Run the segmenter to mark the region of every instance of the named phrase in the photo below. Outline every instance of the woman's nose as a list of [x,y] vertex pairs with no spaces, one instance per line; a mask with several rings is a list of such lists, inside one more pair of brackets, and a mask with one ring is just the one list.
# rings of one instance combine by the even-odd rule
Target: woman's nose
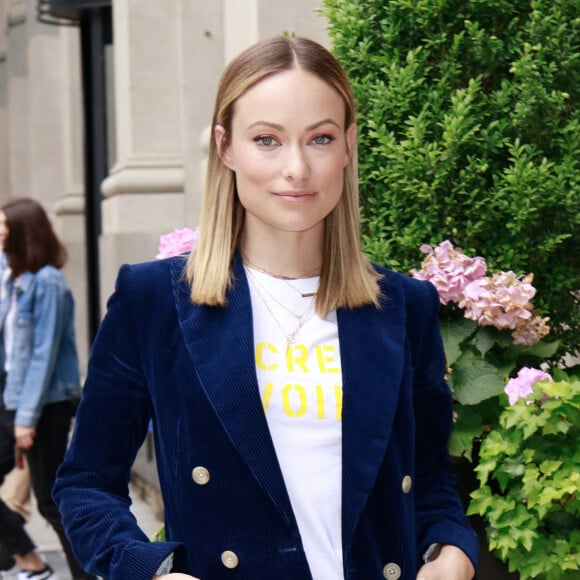
[[283,176],[287,181],[298,182],[302,181],[309,176],[310,171],[310,167],[307,155],[303,148],[297,145],[288,146],[284,160]]

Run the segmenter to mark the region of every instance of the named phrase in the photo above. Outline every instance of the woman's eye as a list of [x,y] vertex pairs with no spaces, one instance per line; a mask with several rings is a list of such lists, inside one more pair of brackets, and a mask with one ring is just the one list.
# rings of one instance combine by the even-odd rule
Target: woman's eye
[[276,142],[273,137],[265,135],[263,136],[259,136],[254,139],[254,141],[258,144],[266,147],[270,147],[274,145],[275,145]]
[[332,136],[328,135],[319,135],[313,138],[312,142],[316,145],[325,145],[333,141],[334,139]]

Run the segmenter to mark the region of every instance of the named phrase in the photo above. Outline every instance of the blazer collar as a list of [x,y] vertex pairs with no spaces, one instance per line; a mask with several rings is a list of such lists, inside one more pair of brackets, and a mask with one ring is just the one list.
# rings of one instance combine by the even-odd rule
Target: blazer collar
[[[259,391],[255,367],[252,311],[248,283],[240,256],[236,255],[233,262],[234,288],[227,293],[227,307],[191,307],[188,284],[180,283],[181,265],[173,264],[178,314],[183,334],[201,386],[230,440],[256,480],[277,507],[288,523],[296,523],[268,427]],[[387,298],[381,311],[372,306],[354,309],[341,309],[337,312],[343,377],[343,492],[343,542],[345,549],[349,544],[384,457],[396,407],[403,366],[404,316],[400,287],[386,283]]]

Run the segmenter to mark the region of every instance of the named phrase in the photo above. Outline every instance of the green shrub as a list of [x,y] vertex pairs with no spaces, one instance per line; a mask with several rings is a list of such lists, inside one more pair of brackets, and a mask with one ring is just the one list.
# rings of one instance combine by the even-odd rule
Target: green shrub
[[508,562],[510,571],[518,571],[521,579],[540,578],[547,580],[571,580],[580,578],[580,452],[578,445],[580,434],[580,382],[577,378],[555,373],[558,381],[537,383],[532,394],[503,411],[498,424],[482,442],[479,464],[476,468],[480,485],[472,494],[468,514],[478,514],[484,518],[490,548],[503,560]]
[[333,51],[350,75],[358,102],[359,144],[364,247],[371,259],[405,272],[417,266],[421,259],[418,247],[425,242],[434,246],[446,238],[472,255],[484,255],[491,270],[512,270],[519,274],[534,273],[538,295],[534,301],[540,313],[552,317],[552,336],[561,340],[562,352],[578,352],[580,325],[578,298],[580,199],[580,113],[577,106],[580,89],[580,0],[323,0],[322,12],[328,19]]

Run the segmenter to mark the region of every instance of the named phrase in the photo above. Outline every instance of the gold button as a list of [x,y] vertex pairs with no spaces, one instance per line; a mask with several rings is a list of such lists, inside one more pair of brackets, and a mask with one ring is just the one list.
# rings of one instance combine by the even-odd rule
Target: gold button
[[397,564],[393,563],[388,563],[383,570],[383,575],[385,579],[396,580],[400,578],[401,574],[401,568]]
[[193,469],[192,473],[192,477],[195,483],[199,485],[205,485],[209,482],[210,478],[210,473],[205,467],[199,466]]
[[221,559],[222,563],[225,567],[229,569],[233,569],[237,567],[239,563],[238,556],[232,551],[226,550],[221,555]]
[[412,486],[412,480],[411,476],[407,475],[403,478],[402,483],[402,490],[404,494],[408,494],[411,490]]

